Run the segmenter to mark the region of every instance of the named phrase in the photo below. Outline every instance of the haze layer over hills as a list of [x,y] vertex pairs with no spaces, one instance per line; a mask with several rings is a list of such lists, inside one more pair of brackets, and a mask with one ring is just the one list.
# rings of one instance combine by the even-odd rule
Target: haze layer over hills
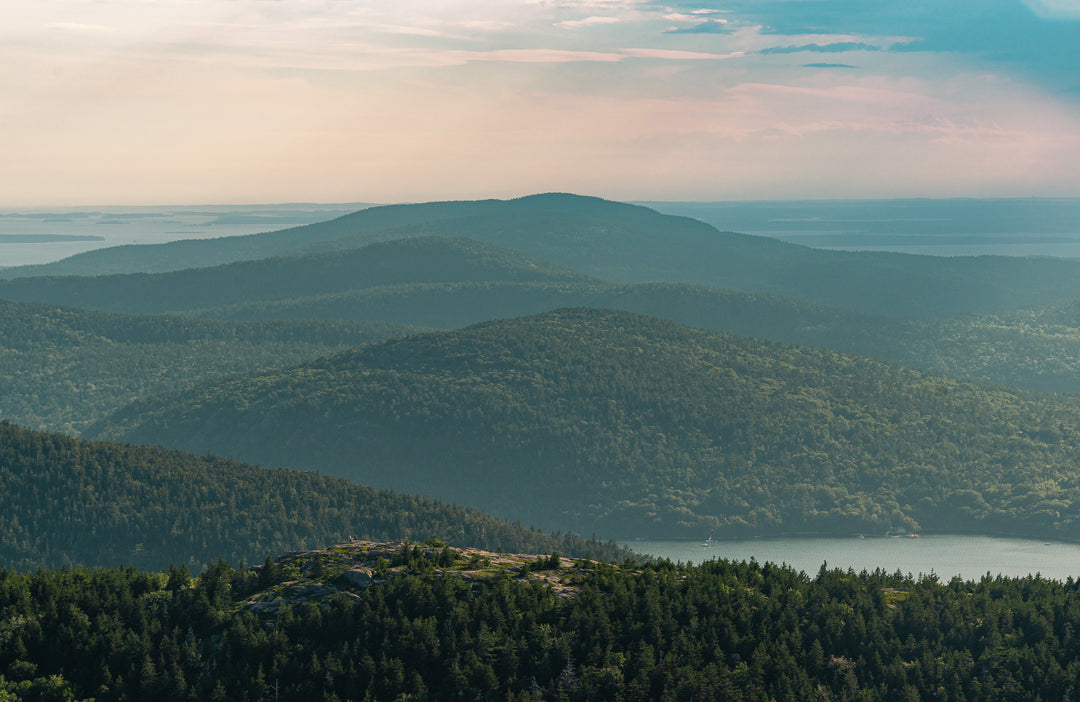
[[[681,282],[755,292],[774,292],[855,311],[902,316],[938,317],[974,312],[993,313],[1080,298],[1080,261],[994,257],[948,258],[877,253],[850,253],[812,249],[765,238],[722,232],[697,220],[660,214],[647,208],[579,196],[548,194],[507,201],[456,202],[374,207],[327,222],[257,235],[98,250],[47,266],[32,269],[34,273],[156,272],[323,251],[354,249],[369,243],[421,236],[463,237],[501,246],[591,275],[617,282]],[[20,277],[19,268],[0,272],[1,277]],[[15,288],[3,287],[0,295],[11,300]],[[16,299],[62,302],[33,295]]]
[[890,527],[1068,533],[1080,514],[1069,496],[1077,490],[1080,402],[932,376],[839,353],[700,331],[631,313],[577,309],[389,341],[287,370],[237,378],[131,406],[100,427],[97,437],[222,454],[264,464],[321,469],[371,485],[428,494],[552,528],[569,527],[585,533],[722,534],[841,531],[883,532]]
[[[448,499],[513,520],[587,533],[668,535],[881,532],[889,528],[995,531],[1067,538],[1077,519],[1077,400],[952,379],[964,377],[1042,389],[1079,390],[1080,262],[990,257],[958,259],[819,251],[763,238],[721,232],[701,222],[593,198],[545,194],[513,200],[376,207],[321,224],[250,236],[101,250],[58,263],[49,271],[110,271],[110,275],[33,277],[15,268],[0,285],[0,311],[0,413],[23,424],[341,475],[365,484]],[[944,375],[932,375],[870,360],[867,355]],[[446,330],[412,337],[423,326]]]
[[345,540],[353,536],[400,539],[440,537],[452,543],[485,544],[496,550],[554,550],[581,555],[589,552],[614,559],[621,555],[614,546],[567,537],[554,537],[500,521],[476,511],[423,498],[399,495],[312,473],[265,469],[233,461],[150,448],[78,441],[60,435],[30,432],[0,421],[0,564],[20,570],[80,564],[99,566],[132,565],[160,570],[172,564],[186,565],[196,572],[223,557],[235,562],[256,562],[268,553]]
[[78,435],[87,424],[140,397],[182,388],[225,375],[285,367],[341,350],[417,331],[412,327],[385,323],[308,320],[281,322],[235,322],[159,316],[110,315],[94,311],[34,303],[14,303],[0,300],[0,416],[29,428],[53,430]]

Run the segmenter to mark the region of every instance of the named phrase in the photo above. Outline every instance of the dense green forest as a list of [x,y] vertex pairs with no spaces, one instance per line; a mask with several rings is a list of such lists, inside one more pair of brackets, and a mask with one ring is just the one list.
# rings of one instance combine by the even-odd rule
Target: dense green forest
[[1080,311],[1080,302],[1068,301],[1043,308],[945,319],[905,319],[847,311],[780,295],[748,293],[674,283],[615,284],[596,281],[551,283],[490,281],[477,282],[388,285],[319,296],[214,307],[195,314],[210,318],[245,320],[341,319],[374,320],[449,330],[488,320],[541,313],[564,307],[592,307],[625,310],[659,317],[698,328],[853,353],[955,377],[991,381],[1028,389],[1059,392],[1080,392]]
[[116,566],[122,564],[159,570],[173,563],[196,571],[222,557],[237,561],[255,562],[272,553],[356,538],[393,539],[422,539],[437,535],[456,545],[483,545],[494,550],[549,550],[614,558],[622,557],[615,545],[583,540],[569,534],[548,535],[465,508],[418,497],[395,494],[312,473],[261,468],[232,461],[159,449],[80,441],[62,435],[31,432],[0,421],[0,565],[19,570],[75,564]]
[[940,531],[973,530],[1073,538],[1079,517],[1080,400],[949,379],[840,353],[695,330],[662,320],[623,312],[575,309],[389,341],[282,371],[235,378],[130,406],[94,431],[100,438],[155,444],[343,475],[362,483],[437,496],[543,526],[614,535],[661,535],[882,532],[891,527]]
[[94,250],[48,264],[0,269],[0,278],[59,276],[90,276],[140,272],[153,273],[214,266],[240,261],[249,261],[278,256],[294,256],[321,251],[355,249],[376,242],[415,237],[422,228],[439,227],[439,236],[468,237],[468,228],[462,224],[476,218],[504,226],[519,218],[527,221],[552,216],[564,217],[559,234],[573,238],[582,228],[582,217],[594,218],[594,227],[619,238],[624,231],[657,233],[665,230],[680,237],[684,231],[710,231],[709,226],[688,218],[664,216],[650,209],[590,197],[546,193],[505,201],[498,200],[435,202],[371,207],[323,222],[259,234],[174,241],[161,244],[120,246]]
[[[248,699],[861,700],[1069,699],[1078,694],[1080,583],[986,577],[978,582],[823,569],[810,576],[770,564],[713,562],[696,567],[644,561],[612,543],[566,533],[667,536],[882,533],[887,530],[975,531],[1075,540],[1080,511],[1080,397],[1030,390],[1080,391],[1080,262],[1048,259],[950,258],[814,250],[596,198],[551,194],[517,199],[376,207],[323,223],[257,235],[98,250],[43,266],[0,270],[0,299],[0,316],[0,503],[0,700]],[[99,438],[93,442],[21,428],[10,422]],[[413,542],[373,546],[355,539]]]
[[0,418],[34,429],[45,429],[78,435],[86,425],[141,397],[183,388],[225,375],[286,367],[342,350],[416,331],[413,327],[377,322],[308,321],[272,322],[226,322],[162,316],[153,317],[114,315],[42,304],[0,302]]
[[184,567],[153,574],[132,569],[66,569],[23,575],[0,570],[0,700],[377,700],[723,700],[740,701],[953,700],[1071,700],[1080,676],[1080,643],[1074,629],[1080,615],[1080,584],[1038,578],[940,581],[935,577],[822,569],[811,576],[770,564],[713,562],[690,568],[662,562],[634,567],[542,556],[530,565],[500,566],[489,556],[445,548],[434,542],[391,550],[356,583],[343,570],[365,557],[366,546],[292,555],[246,570],[216,562],[193,581]]
[[0,302],[0,416],[24,426],[79,435],[85,427],[134,400],[188,387],[225,375],[288,367],[344,349],[418,331],[417,325],[452,329],[478,321],[543,312],[566,306],[608,307],[659,316],[695,327],[855,353],[956,377],[986,380],[1037,390],[1080,393],[1080,313],[1075,302],[1034,310],[948,320],[906,320],[857,314],[776,295],[743,293],[677,284],[621,285],[597,282],[534,283],[501,281],[381,286],[342,294],[213,309],[212,316],[272,321],[225,322],[178,317],[113,315],[48,305]]
[[[52,265],[21,271],[17,268],[0,272],[2,278],[53,275],[164,272],[324,251],[357,249],[376,242],[418,237],[464,237],[506,248],[587,274],[622,283],[667,281],[696,284],[752,292],[774,292],[849,310],[894,316],[947,317],[971,313],[997,313],[1080,298],[1080,262],[1057,259],[993,257],[940,257],[816,250],[767,238],[723,232],[701,221],[657,213],[649,208],[572,195],[548,194],[503,201],[452,202],[374,207],[330,221],[264,234],[96,250]],[[59,292],[40,289],[33,296],[16,299],[71,303],[46,296]],[[0,289],[0,297],[12,298],[21,285],[46,285],[29,282]],[[57,279],[51,283],[61,289],[74,283]]]
[[95,276],[39,277],[0,281],[0,298],[70,305],[110,312],[137,314],[162,314],[230,304],[281,300],[367,288],[386,284],[499,280],[512,281],[561,281],[584,280],[587,276],[505,249],[465,239],[430,238],[426,239],[401,239],[347,251],[274,258],[158,274],[141,273]]

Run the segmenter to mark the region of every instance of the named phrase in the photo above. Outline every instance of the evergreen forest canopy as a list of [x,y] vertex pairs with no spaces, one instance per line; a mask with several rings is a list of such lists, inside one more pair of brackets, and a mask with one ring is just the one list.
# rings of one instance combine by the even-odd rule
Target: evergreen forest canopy
[[269,465],[314,468],[380,487],[434,495],[549,528],[569,528],[585,533],[666,535],[883,532],[890,528],[995,532],[1071,538],[1077,526],[1080,399],[964,382],[834,352],[696,330],[655,318],[606,310],[574,309],[388,341],[285,370],[233,378],[154,400],[135,403],[93,431],[102,438],[217,453]]
[[[0,421],[0,565],[17,570],[75,565],[110,566],[126,565],[152,569],[183,565],[195,572],[223,557],[236,562],[260,562],[266,554],[359,538],[424,540],[438,536],[452,544],[511,551],[558,551],[570,555],[620,559],[628,554],[612,544],[583,540],[571,535],[550,535],[499,520],[477,511],[420,497],[395,494],[312,473],[262,468],[229,460],[160,449],[81,441],[57,434],[31,432]],[[0,613],[0,644],[4,633],[4,617]]]
[[[690,568],[665,562],[632,567],[544,556],[523,564],[432,543],[425,546],[347,546],[265,560],[261,568],[235,569],[223,561],[211,565],[194,581],[184,567],[153,574],[133,569],[64,569],[27,575],[0,571],[0,700],[265,700],[276,699],[723,700],[1025,700],[1070,699],[1080,674],[1080,651],[1073,627],[1080,616],[1080,586],[1038,578],[939,581],[936,577],[821,569],[814,577],[770,564],[713,562]],[[356,571],[352,563],[378,550],[375,566]]]
[[137,314],[159,314],[197,310],[220,305],[278,301],[392,284],[486,281],[490,280],[540,282],[586,280],[586,276],[509,250],[468,240],[441,238],[417,239],[410,238],[375,244],[356,250],[266,259],[157,274],[136,273],[123,275],[26,278],[0,282],[0,298],[77,306],[104,311]]
[[[1080,392],[1080,360],[1072,350],[1080,340],[1080,318],[1073,300],[1046,308],[949,319],[907,319],[859,313],[772,294],[750,293],[673,283],[617,284],[594,279],[522,254],[469,240],[433,237],[390,241],[347,252],[270,259],[174,273],[62,278],[24,278],[0,284],[0,292],[11,297],[143,314],[179,312],[215,319],[306,322],[313,343],[306,348],[299,335],[284,344],[251,345],[239,356],[216,339],[201,347],[167,348],[150,330],[140,351],[148,360],[127,359],[132,375],[127,390],[117,393],[125,401],[178,387],[169,377],[193,384],[212,376],[299,363],[342,347],[320,346],[313,319],[363,322],[377,339],[406,333],[400,324],[451,329],[480,321],[538,313],[568,306],[604,307],[644,313],[703,328],[860,354],[948,375],[999,382],[1040,390]],[[118,366],[100,363],[102,348],[95,340],[68,333],[63,348],[47,345],[12,358],[10,349],[23,343],[18,307],[0,319],[0,357],[7,351],[9,394],[4,416],[29,426],[76,433],[117,407],[113,394]],[[128,332],[126,344],[139,344],[139,335]]]
[[[936,577],[828,570],[810,576],[770,564],[637,562],[615,544],[568,534],[721,536],[909,530],[972,531],[1074,539],[1080,516],[1080,396],[1031,390],[1080,391],[1080,261],[986,257],[953,259],[813,250],[595,198],[546,194],[519,199],[377,207],[319,224],[250,236],[98,250],[45,266],[0,269],[0,418],[111,441],[86,441],[0,423],[0,700],[438,699],[679,700],[1071,699],[1077,693],[1080,584],[1028,578],[940,582]],[[351,538],[413,542],[372,546]]]
[[247,320],[297,320],[304,319],[369,320],[451,330],[483,321],[536,314],[565,307],[593,307],[623,310],[656,316],[698,328],[843,351],[955,377],[991,381],[1029,389],[1057,392],[1080,392],[1080,357],[1074,352],[1080,343],[1080,302],[1069,301],[1037,309],[939,319],[913,319],[858,313],[773,294],[749,293],[675,283],[616,284],[596,281],[551,283],[488,281],[389,285],[318,296],[221,306],[192,312],[205,318]]
[[[374,207],[327,222],[262,234],[95,250],[45,267],[0,269],[0,278],[15,278],[112,273],[154,273],[334,250],[347,251],[377,242],[417,237],[463,237],[499,246],[583,273],[622,283],[663,281],[695,284],[753,292],[772,292],[854,311],[898,316],[941,317],[972,313],[995,313],[1080,299],[1080,261],[983,256],[949,258],[882,253],[856,253],[811,249],[766,238],[723,232],[698,220],[661,214],[649,208],[572,195],[547,193],[506,201],[449,202]],[[0,297],[11,299],[15,288],[0,288]],[[39,297],[19,297],[23,300],[47,301]]]
[[77,436],[90,423],[139,398],[183,388],[226,375],[290,366],[338,351],[417,331],[414,327],[378,322],[348,322],[337,320],[298,320],[282,322],[234,322],[176,317],[114,315],[68,307],[0,301],[0,417],[30,428],[53,430]]
[[[987,380],[1037,390],[1080,391],[1080,261],[994,257],[946,258],[823,251],[718,230],[702,222],[596,198],[550,194],[514,199],[375,207],[327,222],[257,235],[96,250],[55,264],[0,270],[0,308],[0,417],[35,428],[189,448],[285,466],[338,473],[361,482],[453,499],[531,523],[605,533],[733,534],[875,531],[891,527],[993,531],[1069,538],[1075,517],[1075,401],[943,378]],[[363,347],[431,327],[450,330],[487,320],[481,327]],[[843,354],[859,354],[943,375],[933,376]],[[744,338],[686,329],[682,324]]]

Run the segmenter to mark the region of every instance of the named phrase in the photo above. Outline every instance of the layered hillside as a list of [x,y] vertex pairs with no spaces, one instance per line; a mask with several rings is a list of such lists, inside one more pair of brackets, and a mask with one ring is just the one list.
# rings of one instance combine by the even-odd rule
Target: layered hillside
[[[103,249],[29,271],[13,269],[0,273],[5,278],[51,273],[160,272],[332,250],[347,251],[378,242],[417,237],[468,238],[504,247],[591,275],[623,283],[667,281],[787,295],[845,309],[896,316],[943,317],[969,313],[996,313],[1080,298],[1080,261],[980,256],[948,258],[883,253],[857,253],[811,249],[766,238],[723,232],[697,220],[661,214],[648,208],[571,195],[546,194],[505,201],[452,202],[374,207],[327,222],[257,235],[176,242],[160,245]],[[19,287],[0,287],[0,298],[75,303],[70,296],[58,299],[34,282],[35,295],[14,297]],[[49,284],[63,289],[72,284],[61,280]]]
[[104,311],[134,314],[163,314],[224,305],[285,300],[394,284],[490,281],[541,282],[586,280],[585,275],[508,250],[470,240],[441,238],[399,240],[374,244],[360,249],[292,257],[280,257],[213,267],[154,274],[143,273],[87,277],[39,277],[0,281],[0,298],[77,306]]
[[416,328],[381,322],[297,321],[279,322],[226,322],[162,316],[148,317],[109,314],[44,304],[0,302],[0,418],[34,429],[45,429],[78,435],[86,425],[141,397],[184,388],[222,376],[290,366],[338,351],[413,332]]
[[435,202],[370,207],[332,220],[260,234],[175,241],[162,244],[122,246],[94,250],[47,265],[16,267],[0,271],[0,278],[55,276],[83,276],[143,272],[164,272],[282,256],[293,256],[319,251],[360,248],[371,243],[417,236],[417,232],[437,230],[439,236],[468,236],[469,222],[487,223],[488,227],[514,226],[517,220],[531,221],[555,216],[562,218],[560,226],[569,227],[563,234],[571,235],[580,230],[582,218],[592,218],[595,225],[608,232],[625,230],[656,233],[659,222],[672,231],[675,224],[693,231],[707,231],[712,228],[690,219],[663,215],[647,208],[607,201],[599,198],[560,194],[542,194],[504,201],[496,200]]
[[622,284],[595,282],[539,283],[490,282],[383,286],[337,294],[212,308],[195,312],[202,317],[244,320],[346,319],[387,321],[448,330],[495,319],[536,314],[564,307],[583,306],[616,309],[651,315],[698,328],[853,353],[954,377],[995,382],[1038,391],[1080,393],[1080,309],[1077,301],[1068,301],[1043,308],[945,319],[904,319],[846,311],[775,294],[758,294],[672,283]]
[[573,309],[386,342],[287,370],[231,379],[167,397],[136,403],[96,430],[104,438],[174,447],[344,475],[368,484],[436,496],[552,528],[611,534],[737,534],[880,531],[895,527],[941,530],[974,529],[1069,537],[1079,517],[1080,406],[1077,401],[952,380],[839,353],[695,330],[653,318],[615,311]]
[[175,563],[196,570],[219,559],[254,562],[271,553],[357,538],[394,539],[442,538],[453,544],[504,550],[558,550],[562,553],[617,558],[622,554],[613,545],[585,541],[569,535],[556,537],[500,521],[479,512],[422,498],[399,495],[316,474],[263,468],[227,460],[172,451],[75,440],[61,435],[31,432],[0,421],[0,567],[21,570],[65,565],[116,566],[123,564],[159,569]]

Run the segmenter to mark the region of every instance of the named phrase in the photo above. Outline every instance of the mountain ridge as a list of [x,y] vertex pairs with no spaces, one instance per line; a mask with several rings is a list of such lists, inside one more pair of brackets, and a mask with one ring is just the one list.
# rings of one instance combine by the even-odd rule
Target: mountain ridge
[[270,552],[290,551],[350,538],[401,539],[439,537],[458,546],[484,546],[495,550],[554,549],[567,553],[620,555],[614,545],[580,539],[572,535],[549,535],[472,510],[432,500],[375,489],[328,476],[260,467],[231,460],[162,449],[77,440],[63,435],[29,431],[0,420],[0,562],[0,569],[28,570],[73,565],[165,568],[171,563],[197,570],[220,559],[254,562]]
[[[483,241],[615,282],[680,282],[752,292],[773,292],[859,312],[905,317],[947,317],[970,313],[997,313],[1080,298],[1080,262],[1034,258],[1020,259],[987,256],[953,258],[813,249],[762,237],[725,232],[697,220],[659,213],[647,208],[576,195],[534,195],[514,200],[468,201],[375,207],[323,223],[240,238],[172,242],[166,250],[149,247],[138,253],[145,260],[132,269],[160,271],[332,249],[349,250],[380,241],[419,236],[460,237]],[[103,272],[106,268],[91,266],[82,272]],[[17,271],[4,271],[2,277],[22,275]],[[187,248],[203,252],[187,257]]]
[[1061,537],[1080,516],[1074,461],[1078,461],[1080,401],[935,376],[845,354],[696,330],[659,319],[608,310],[572,309],[384,342],[283,371],[238,378],[130,406],[94,428],[100,438],[166,445],[345,475],[368,484],[430,494],[558,529],[674,535],[881,531],[893,526],[939,530],[980,528]]

